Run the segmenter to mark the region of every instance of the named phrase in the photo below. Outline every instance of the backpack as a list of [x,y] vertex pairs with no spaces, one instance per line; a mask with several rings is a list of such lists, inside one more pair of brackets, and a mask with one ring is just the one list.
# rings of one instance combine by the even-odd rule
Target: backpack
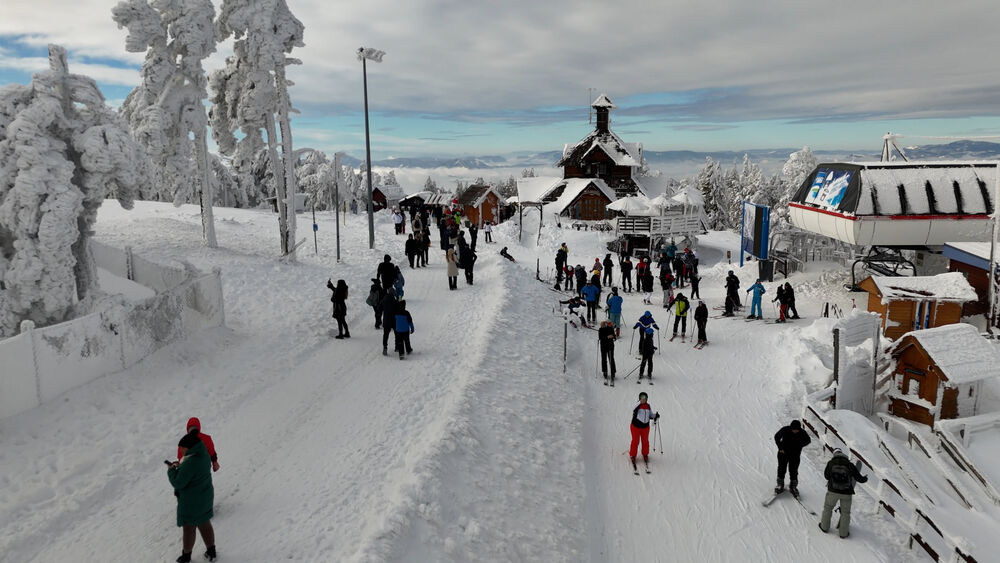
[[369,306],[373,307],[381,300],[379,300],[377,291],[373,288],[366,299],[365,303]]
[[839,492],[842,491],[850,491],[852,488],[852,482],[850,467],[843,463],[833,464],[830,470],[830,486],[831,490]]

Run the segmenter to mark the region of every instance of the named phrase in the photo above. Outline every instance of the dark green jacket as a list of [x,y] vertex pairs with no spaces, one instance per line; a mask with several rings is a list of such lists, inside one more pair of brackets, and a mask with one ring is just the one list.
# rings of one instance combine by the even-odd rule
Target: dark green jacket
[[204,443],[199,442],[188,450],[178,467],[168,467],[168,479],[176,492],[178,501],[177,512],[177,526],[188,525],[200,525],[211,520],[213,516],[214,494],[211,471],[211,461]]

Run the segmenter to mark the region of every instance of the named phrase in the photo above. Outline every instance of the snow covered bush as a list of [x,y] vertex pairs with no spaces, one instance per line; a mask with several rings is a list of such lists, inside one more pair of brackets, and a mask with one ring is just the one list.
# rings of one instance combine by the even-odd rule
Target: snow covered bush
[[120,119],[107,106],[95,82],[88,77],[68,73],[64,48],[50,44],[49,51],[50,69],[33,75],[31,85],[10,85],[0,88],[0,338],[17,334],[21,320],[31,320],[41,326],[64,321],[96,290],[97,279],[87,245],[99,206],[109,196],[117,198],[123,207],[130,210],[136,188],[147,180],[143,151],[133,141]]

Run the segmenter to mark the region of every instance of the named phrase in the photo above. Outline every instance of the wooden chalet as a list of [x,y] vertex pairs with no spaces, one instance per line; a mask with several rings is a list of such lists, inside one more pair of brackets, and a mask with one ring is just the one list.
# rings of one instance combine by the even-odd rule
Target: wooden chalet
[[[989,280],[990,244],[986,242],[971,242],[961,243],[953,242],[944,244],[942,255],[948,259],[948,271],[953,272],[958,272],[965,276],[967,280],[976,292],[977,301],[966,303],[963,307],[963,316],[972,316],[981,314],[988,315],[989,305]],[[991,321],[991,325],[995,327],[1000,326],[1000,318],[994,317]]]
[[977,414],[984,380],[1000,376],[1000,352],[994,344],[982,337],[973,325],[959,323],[907,333],[889,350],[897,365],[893,373],[892,390],[888,393],[890,414],[932,426],[938,420],[973,416]]
[[626,143],[610,129],[610,110],[616,107],[605,94],[601,94],[591,105],[596,114],[596,129],[578,143],[565,145],[562,157],[556,165],[563,168],[563,178],[567,180],[581,178],[600,180],[608,186],[615,195],[611,200],[638,194],[640,189],[637,179],[645,164],[641,143]]
[[379,211],[383,209],[390,209],[398,205],[400,201],[405,195],[401,187],[397,186],[380,186],[373,189],[373,207],[374,211]]
[[406,209],[416,208],[417,209],[426,209],[430,210],[436,207],[446,207],[451,205],[452,201],[452,194],[448,193],[433,193],[429,191],[423,191],[403,197],[399,202],[400,207]]
[[490,221],[497,225],[501,220],[501,207],[503,203],[503,199],[493,187],[488,185],[469,185],[457,199],[463,217],[478,227],[482,227],[485,222]]
[[977,299],[975,292],[961,273],[953,272],[932,276],[896,277],[871,276],[860,282],[859,287],[868,293],[868,311],[881,315],[883,335],[894,340],[911,331],[932,328],[960,322],[963,304]]

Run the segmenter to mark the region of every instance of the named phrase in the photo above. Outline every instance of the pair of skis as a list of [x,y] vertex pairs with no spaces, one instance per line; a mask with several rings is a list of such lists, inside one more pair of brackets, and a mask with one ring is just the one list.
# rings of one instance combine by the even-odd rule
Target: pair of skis
[[[633,469],[634,475],[640,475],[636,461],[634,459],[630,459]],[[646,474],[650,474],[651,472],[648,464],[648,460],[644,460],[644,469]]]
[[699,350],[703,349],[708,343],[708,341],[701,341],[703,342],[696,343],[693,347],[694,349]]
[[[771,506],[770,505],[787,490],[783,489],[781,491],[773,494],[769,497],[762,501],[762,505],[765,507]],[[812,516],[817,516],[817,513],[810,508],[804,504],[799,495],[792,495],[798,504],[807,512]]]
[[[653,382],[651,376],[648,376],[647,379],[649,385],[653,385]],[[639,377],[636,381],[637,384],[641,384],[642,378],[642,376],[639,376]]]
[[611,379],[609,385],[609,379],[605,377],[604,384],[606,386],[614,387],[614,379]]

